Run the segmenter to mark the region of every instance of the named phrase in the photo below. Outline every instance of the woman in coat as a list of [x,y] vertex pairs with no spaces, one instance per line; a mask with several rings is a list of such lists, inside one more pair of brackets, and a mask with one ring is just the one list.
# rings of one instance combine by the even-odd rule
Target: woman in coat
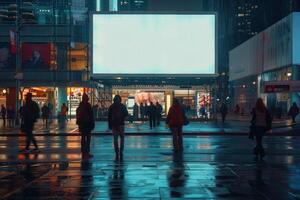
[[174,151],[182,151],[183,149],[182,129],[182,128],[184,124],[184,111],[178,100],[179,99],[174,98],[173,100],[173,104],[169,109],[166,121],[166,123],[170,129],[172,133],[173,137],[173,145]]

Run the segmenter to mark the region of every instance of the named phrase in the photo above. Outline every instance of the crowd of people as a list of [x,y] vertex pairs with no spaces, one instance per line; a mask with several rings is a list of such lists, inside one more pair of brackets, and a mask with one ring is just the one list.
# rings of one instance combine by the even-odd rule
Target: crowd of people
[[[22,106],[19,111],[21,122],[20,130],[26,135],[26,144],[24,149],[19,151],[23,153],[36,153],[40,152],[38,145],[33,134],[34,125],[40,117],[40,112],[43,121],[47,127],[52,114],[52,110],[53,108],[51,104],[44,104],[40,111],[39,105],[32,99],[32,93],[27,93],[24,104]],[[254,107],[251,112],[251,119],[249,133],[249,139],[255,139],[256,145],[252,152],[259,158],[262,159],[265,155],[265,151],[263,147],[263,138],[267,131],[271,130],[272,126],[273,117],[272,113],[268,110],[261,98],[258,98]],[[116,160],[122,160],[123,158],[125,134],[125,120],[127,120],[129,116],[128,110],[124,104],[122,104],[122,100],[120,96],[116,95],[113,100],[113,104],[109,107],[107,120],[109,129],[112,131],[113,140],[113,144],[116,156]],[[90,153],[91,132],[95,127],[95,119],[92,106],[90,105],[88,95],[84,93],[82,97],[82,100],[76,110],[76,124],[78,125],[81,136],[81,151],[83,159],[89,159],[94,156]],[[182,132],[183,126],[188,125],[189,123],[184,107],[178,99],[174,98],[172,106],[169,108],[165,123],[172,133],[173,139],[173,146],[174,152],[183,152],[183,143]],[[140,115],[141,118],[149,118],[150,128],[154,127],[160,123],[162,111],[162,107],[158,102],[155,104],[151,102],[149,106],[143,104],[139,106],[135,103],[133,110],[133,117],[137,119]],[[3,120],[3,125],[6,126],[6,118],[8,121],[9,126],[14,123],[10,120],[14,118],[16,114],[10,106],[6,109],[4,105],[1,105],[1,116]],[[289,110],[288,115],[292,117],[292,122],[295,123],[296,118],[299,113],[299,109],[296,103],[294,103]],[[220,106],[219,111],[221,114],[223,123],[225,122],[228,111],[227,105],[224,103]],[[68,107],[64,104],[62,104],[59,114],[61,116],[61,120],[67,121]],[[30,145],[33,144],[34,148],[30,151]]]
[[158,102],[157,101],[155,105],[153,102],[149,102],[151,103],[147,105],[148,104],[144,103],[139,106],[135,103],[134,107],[133,108],[133,120],[138,120],[139,116],[140,116],[141,119],[144,120],[148,118],[149,120],[150,129],[160,125],[161,118],[163,110],[162,105]]

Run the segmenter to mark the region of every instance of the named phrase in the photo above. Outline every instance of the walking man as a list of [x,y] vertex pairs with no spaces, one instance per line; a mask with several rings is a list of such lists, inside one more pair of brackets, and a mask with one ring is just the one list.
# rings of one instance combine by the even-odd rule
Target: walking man
[[222,117],[222,123],[224,123],[226,119],[226,114],[227,116],[228,110],[227,105],[224,103],[223,102],[220,108],[220,112]]
[[[124,140],[124,131],[125,119],[128,115],[128,112],[126,106],[121,103],[121,97],[118,95],[116,95],[113,100],[113,104],[109,107],[108,112],[108,123],[109,129],[111,129],[112,130],[114,147],[116,156],[116,160],[123,160]],[[119,140],[120,137],[120,142]]]
[[68,109],[68,108],[64,102],[61,107],[61,114],[63,122],[68,121],[67,117]]
[[151,129],[156,126],[156,106],[152,103],[154,102],[150,102],[150,104],[148,108],[148,113],[150,125],[150,129]]
[[161,117],[163,109],[160,103],[158,101],[156,104],[156,122],[158,127],[160,124]]
[[94,129],[95,125],[93,110],[91,104],[88,102],[89,100],[88,96],[85,92],[82,97],[82,101],[76,111],[76,123],[79,127],[79,130],[81,134],[81,145],[82,159],[88,159],[94,157],[92,156],[94,155],[90,154],[90,150],[91,132]]
[[13,128],[14,127],[15,117],[15,111],[13,107],[12,106],[8,106],[7,112],[7,116],[8,124],[9,128]]
[[29,153],[31,152],[29,149],[31,142],[32,142],[35,148],[31,151],[36,153],[40,152],[39,151],[37,143],[33,135],[33,131],[35,122],[36,122],[39,117],[39,114],[40,112],[38,104],[34,101],[32,99],[32,95],[31,93],[27,93],[26,97],[25,104],[20,111],[21,119],[22,117],[21,131],[25,133],[26,137],[26,146],[24,150],[21,150],[21,152],[25,153]]
[[1,115],[3,122],[3,127],[7,126],[6,125],[6,117],[7,111],[4,105],[2,103],[1,108]]
[[48,123],[50,112],[50,111],[49,107],[45,104],[44,105],[42,108],[42,117],[43,123],[44,123],[47,128],[49,123],[49,121]]
[[294,102],[292,106],[289,110],[288,115],[292,117],[292,123],[296,123],[296,118],[299,113],[299,109],[296,103]]

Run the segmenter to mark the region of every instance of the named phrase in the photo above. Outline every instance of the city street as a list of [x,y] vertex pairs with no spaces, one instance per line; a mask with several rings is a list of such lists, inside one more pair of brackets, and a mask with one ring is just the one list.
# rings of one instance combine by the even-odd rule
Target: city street
[[0,200],[159,200],[180,199],[221,200],[300,200],[300,16],[300,0],[118,0],[35,0],[0,0]]
[[[223,124],[220,120],[216,121],[211,120],[209,121],[191,121],[189,125],[184,127],[184,134],[189,135],[247,135],[249,131],[250,120],[249,117],[234,119],[236,120],[231,119],[227,121]],[[63,126],[58,124],[56,120],[47,129],[40,119],[36,125],[35,132],[36,135],[77,135],[79,134],[75,119],[71,119]],[[148,121],[143,122],[140,121],[132,123],[127,122],[125,128],[127,134],[132,135],[169,135],[170,131],[165,125],[165,121],[162,121],[159,126],[152,129],[150,129]],[[276,119],[273,122],[272,131],[268,134],[273,135],[288,135],[295,136],[300,135],[300,124],[291,124],[291,121],[287,119],[280,120]],[[96,121],[96,126],[92,134],[99,135],[109,135],[112,133],[108,129],[107,121]],[[0,135],[16,136],[20,135],[17,127],[12,129],[0,127]],[[0,124],[1,127],[1,121]]]
[[299,165],[300,161],[300,137],[266,137],[265,144],[267,155],[263,161],[257,161],[252,154],[254,143],[245,136],[184,136],[184,150],[183,154],[172,152],[172,142],[170,136],[126,136],[124,162],[114,162],[114,154],[112,146],[112,138],[108,136],[96,136],[92,138],[92,151],[94,158],[87,162],[81,161],[80,148],[80,136],[41,136],[37,137],[41,150],[41,154],[19,154],[18,150],[24,147],[24,137],[5,137],[1,136],[0,141],[0,182],[1,186],[0,194],[3,199],[167,199],[171,197],[181,199],[300,199],[300,189],[299,185],[300,175]]

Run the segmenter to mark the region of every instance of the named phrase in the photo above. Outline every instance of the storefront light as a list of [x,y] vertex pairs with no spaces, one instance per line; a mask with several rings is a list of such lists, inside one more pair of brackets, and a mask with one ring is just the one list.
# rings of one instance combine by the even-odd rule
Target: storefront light
[[4,88],[2,91],[3,94],[6,94],[7,92],[6,88],[5,90]]
[[289,71],[287,74],[288,77],[291,77],[292,75],[291,71],[290,73]]
[[256,85],[256,83],[257,82],[253,81],[253,85]]
[[247,87],[245,86],[247,85],[242,85],[243,88]]

